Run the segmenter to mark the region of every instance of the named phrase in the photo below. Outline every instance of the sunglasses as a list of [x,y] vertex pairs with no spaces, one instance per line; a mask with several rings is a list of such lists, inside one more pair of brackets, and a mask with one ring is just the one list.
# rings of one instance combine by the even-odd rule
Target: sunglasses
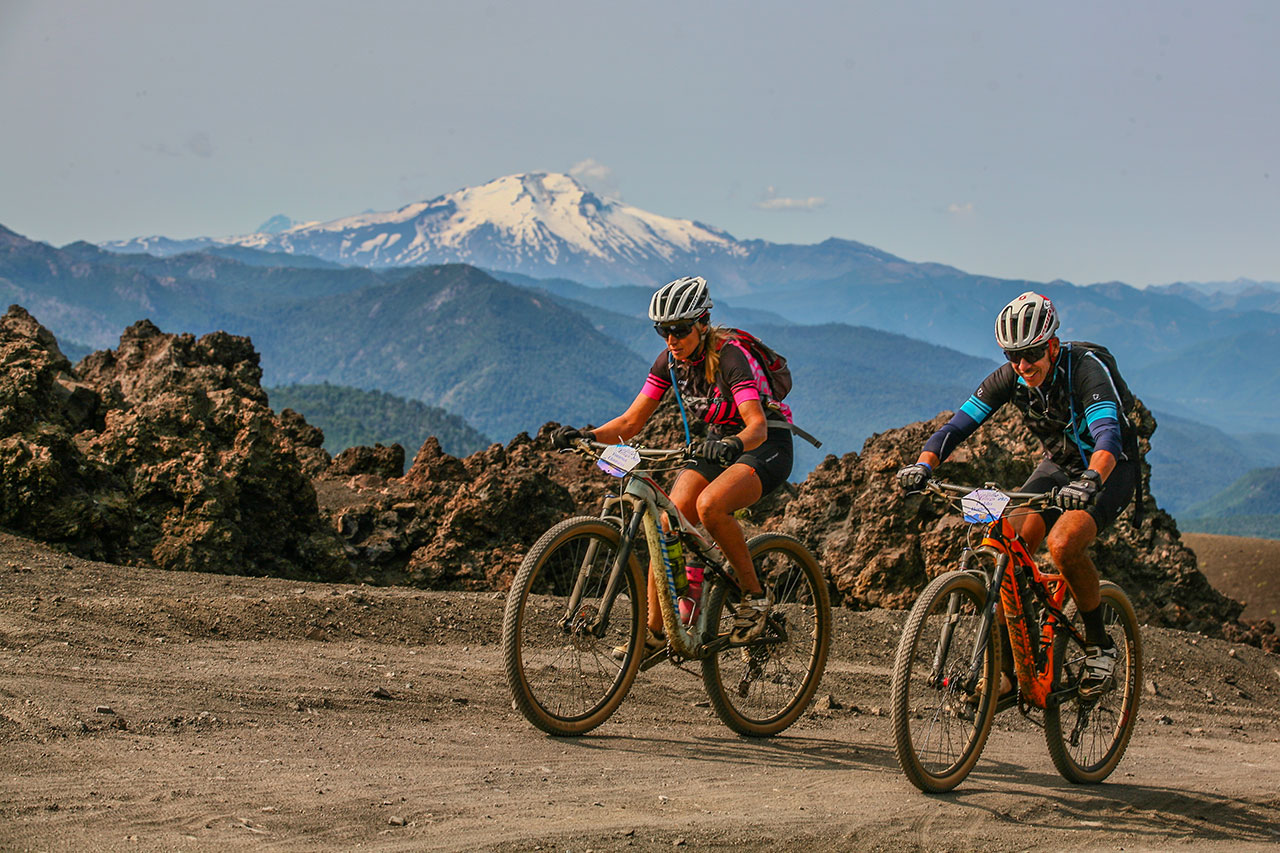
[[1043,358],[1048,349],[1048,343],[1033,347],[1015,350],[1004,350],[1004,355],[1011,363],[1016,364],[1024,359],[1029,363],[1033,363]]
[[684,338],[694,329],[695,321],[687,321],[678,323],[670,324],[655,323],[654,328],[658,335],[664,339],[673,336],[678,339]]

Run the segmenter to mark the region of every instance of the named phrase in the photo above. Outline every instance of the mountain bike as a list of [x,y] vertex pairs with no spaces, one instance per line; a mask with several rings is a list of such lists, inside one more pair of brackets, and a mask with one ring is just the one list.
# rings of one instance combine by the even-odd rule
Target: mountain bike
[[[746,643],[732,642],[729,634],[742,592],[718,545],[702,527],[690,524],[655,480],[655,475],[680,468],[689,457],[687,449],[659,450],[578,440],[570,450],[595,459],[599,468],[621,479],[620,488],[606,496],[600,517],[570,517],[547,530],[528,552],[515,576],[506,604],[503,626],[504,664],[514,706],[536,727],[553,735],[580,735],[600,725],[620,706],[639,672],[666,660],[678,665],[697,660],[711,706],[725,726],[744,736],[772,736],[789,727],[808,708],[823,673],[830,643],[832,618],[826,581],[812,554],[797,539],[774,532],[753,536],[747,545],[760,581],[772,604],[763,633]],[[641,561],[644,556],[654,574],[667,644],[646,655],[647,586]],[[678,591],[685,554],[705,567],[700,600]]]
[[[1053,495],[1001,491],[992,484],[980,489],[931,481],[924,489],[960,506],[971,529],[958,569],[936,577],[922,593],[910,612],[896,653],[892,678],[891,715],[897,759],[907,778],[924,792],[950,791],[966,777],[979,758],[997,713],[1015,704],[1026,718],[1043,727],[1051,759],[1062,776],[1074,783],[1099,783],[1114,770],[1126,750],[1137,716],[1142,676],[1142,653],[1136,614],[1127,596],[1115,583],[1100,583],[1105,626],[1119,653],[1114,675],[1101,693],[1079,691],[1084,674],[1085,640],[1082,625],[1062,574],[1041,571],[1008,519],[1014,513],[1049,505]],[[1012,649],[1017,683],[1011,695],[997,696],[1002,668],[997,605],[1002,605]]]

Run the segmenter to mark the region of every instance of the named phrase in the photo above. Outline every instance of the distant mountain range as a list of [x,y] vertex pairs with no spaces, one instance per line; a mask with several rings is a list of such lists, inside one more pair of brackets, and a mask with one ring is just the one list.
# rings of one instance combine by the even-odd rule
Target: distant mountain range
[[[753,308],[798,324],[840,323],[886,330],[986,359],[997,356],[991,334],[994,311],[1022,291],[1034,288],[1056,300],[1063,318],[1062,337],[1100,342],[1112,348],[1130,385],[1153,407],[1231,431],[1280,432],[1280,397],[1271,392],[1280,373],[1269,360],[1237,359],[1234,353],[1271,342],[1280,331],[1280,284],[1240,281],[1210,285],[1178,284],[1142,290],[1118,283],[1078,286],[1062,281],[1038,282],[974,275],[943,264],[913,263],[854,241],[832,239],[811,246],[738,239],[714,226],[655,214],[594,194],[570,176],[551,172],[509,176],[385,213],[372,213],[239,236],[176,241],[156,236],[103,244],[107,249],[168,255],[194,249],[255,249],[312,256],[331,263],[383,268],[421,264],[468,263],[523,285],[541,278],[559,295],[597,304],[582,284],[651,288],[682,274],[699,273],[710,279],[714,296],[728,297],[742,318]],[[610,295],[607,310],[618,311],[623,303],[643,305],[647,297],[623,290]],[[276,218],[268,223],[274,229],[287,224]]]
[[738,240],[722,230],[690,220],[659,215],[597,195],[568,175],[557,173],[516,174],[391,211],[295,225],[285,230],[227,237],[174,240],[157,235],[103,243],[105,249],[165,256],[220,246],[236,246],[311,256],[338,263],[371,267],[458,263],[541,278],[563,278],[594,285],[640,284],[649,287],[695,271],[715,282],[718,292],[728,295],[855,274],[863,281],[885,283],[959,272],[943,265],[911,263],[855,241],[831,239],[816,245],[776,244],[759,240]]
[[[81,242],[58,250],[0,228],[0,293],[29,308],[72,349],[113,347],[122,329],[144,316],[166,330],[202,333],[218,329],[252,337],[269,386],[328,383],[397,395],[456,413],[486,435],[503,442],[520,431],[533,431],[549,420],[575,424],[600,423],[623,410],[641,389],[649,363],[662,347],[645,316],[647,290],[618,294],[563,282],[548,283],[555,289],[518,287],[465,265],[383,269],[327,267],[310,260],[295,268],[293,256],[235,247],[164,257],[113,254]],[[814,328],[790,326],[774,314],[735,308],[718,297],[717,317],[750,326],[788,352],[798,383],[792,401],[802,423],[827,442],[820,452],[804,446],[796,469],[798,477],[827,453],[855,451],[870,433],[931,416],[963,399],[994,363],[886,332],[837,324]],[[600,297],[627,314],[563,295]]]
[[[1277,464],[1250,450],[1280,444],[1280,370],[1267,354],[1280,338],[1280,285],[1268,282],[1182,283],[1140,290],[1117,282],[1087,286],[991,278],[940,264],[916,264],[850,240],[795,246],[740,240],[713,226],[654,214],[594,194],[564,174],[513,175],[396,210],[299,225],[275,216],[253,235],[178,241],[154,236],[98,246],[78,242],[57,250],[0,228],[0,297],[22,304],[58,333],[70,350],[112,346],[121,329],[144,315],[165,329],[249,333],[261,352],[267,383],[334,383],[399,395],[459,414],[497,441],[546,421],[598,422],[633,399],[644,366],[660,346],[644,314],[654,285],[694,271],[711,279],[716,321],[766,331],[798,370],[796,406],[800,421],[830,441],[824,451],[856,450],[865,435],[956,406],[998,356],[990,335],[994,310],[1024,289],[1035,289],[1054,297],[1063,317],[1062,337],[1102,342],[1112,348],[1131,387],[1169,427],[1156,441],[1168,458],[1156,476],[1156,492],[1183,506],[1227,486],[1238,464]],[[1200,464],[1200,458],[1231,460],[1227,465]]]
[[1189,507],[1183,512],[1187,529],[1199,532],[1266,538],[1280,538],[1280,466],[1254,470],[1243,476],[1226,489],[1209,499]]

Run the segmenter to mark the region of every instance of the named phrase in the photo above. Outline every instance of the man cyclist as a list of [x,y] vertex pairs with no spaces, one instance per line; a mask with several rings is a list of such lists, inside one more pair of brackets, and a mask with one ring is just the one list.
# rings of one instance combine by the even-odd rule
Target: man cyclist
[[[592,430],[563,426],[553,432],[552,441],[557,448],[567,448],[573,439],[583,438],[610,443],[625,442],[639,432],[672,384],[673,372],[678,384],[677,390],[691,419],[700,418],[708,425],[707,439],[693,444],[694,459],[681,471],[669,496],[689,522],[702,523],[721,548],[732,567],[744,593],[730,634],[733,642],[747,642],[761,634],[771,605],[756,574],[735,511],[751,505],[786,481],[792,468],[793,452],[789,408],[771,398],[769,381],[760,364],[727,328],[710,325],[711,302],[706,281],[700,277],[682,277],[661,287],[652,296],[648,314],[666,347],[653,362],[641,392],[623,414]],[[666,647],[654,576],[650,574],[648,585],[648,633],[644,652],[646,656]]]
[[[1086,635],[1085,677],[1079,689],[1083,696],[1099,695],[1110,685],[1118,653],[1103,624],[1098,572],[1086,550],[1129,502],[1139,477],[1137,434],[1128,422],[1124,384],[1093,347],[1082,342],[1061,343],[1056,335],[1060,321],[1051,300],[1028,290],[1001,309],[995,324],[995,337],[1008,361],[989,375],[954,416],[928,439],[917,461],[896,473],[900,484],[911,491],[922,487],[949,453],[1003,405],[1011,402],[1022,414],[1024,423],[1042,444],[1045,456],[1019,491],[1042,493],[1059,486],[1054,506],[1039,512],[1016,515],[1011,521],[1032,554],[1044,540],[1053,563],[1062,572],[1080,612]],[[1013,691],[1012,655],[1006,632],[1001,631],[1006,667],[1001,680],[1001,698]]]

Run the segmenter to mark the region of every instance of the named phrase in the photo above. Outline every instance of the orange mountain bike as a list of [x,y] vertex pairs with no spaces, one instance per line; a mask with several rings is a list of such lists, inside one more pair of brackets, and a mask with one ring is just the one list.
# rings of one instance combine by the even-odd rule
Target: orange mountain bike
[[[897,759],[908,779],[924,792],[945,792],[960,784],[976,764],[998,712],[1015,704],[1024,716],[1043,727],[1053,764],[1066,779],[1078,783],[1097,783],[1108,777],[1122,758],[1136,720],[1141,686],[1141,646],[1136,615],[1127,595],[1112,582],[1101,582],[1104,622],[1119,652],[1113,679],[1100,694],[1080,695],[1085,642],[1082,625],[1062,574],[1041,571],[1008,519],[1012,513],[1049,505],[1053,494],[1002,492],[991,484],[981,490],[931,480],[925,489],[961,507],[972,532],[957,569],[938,576],[926,587],[910,612],[895,658],[892,683],[891,714]],[[1013,652],[1017,684],[1012,695],[997,696],[1002,668],[997,604],[1002,604]]]

